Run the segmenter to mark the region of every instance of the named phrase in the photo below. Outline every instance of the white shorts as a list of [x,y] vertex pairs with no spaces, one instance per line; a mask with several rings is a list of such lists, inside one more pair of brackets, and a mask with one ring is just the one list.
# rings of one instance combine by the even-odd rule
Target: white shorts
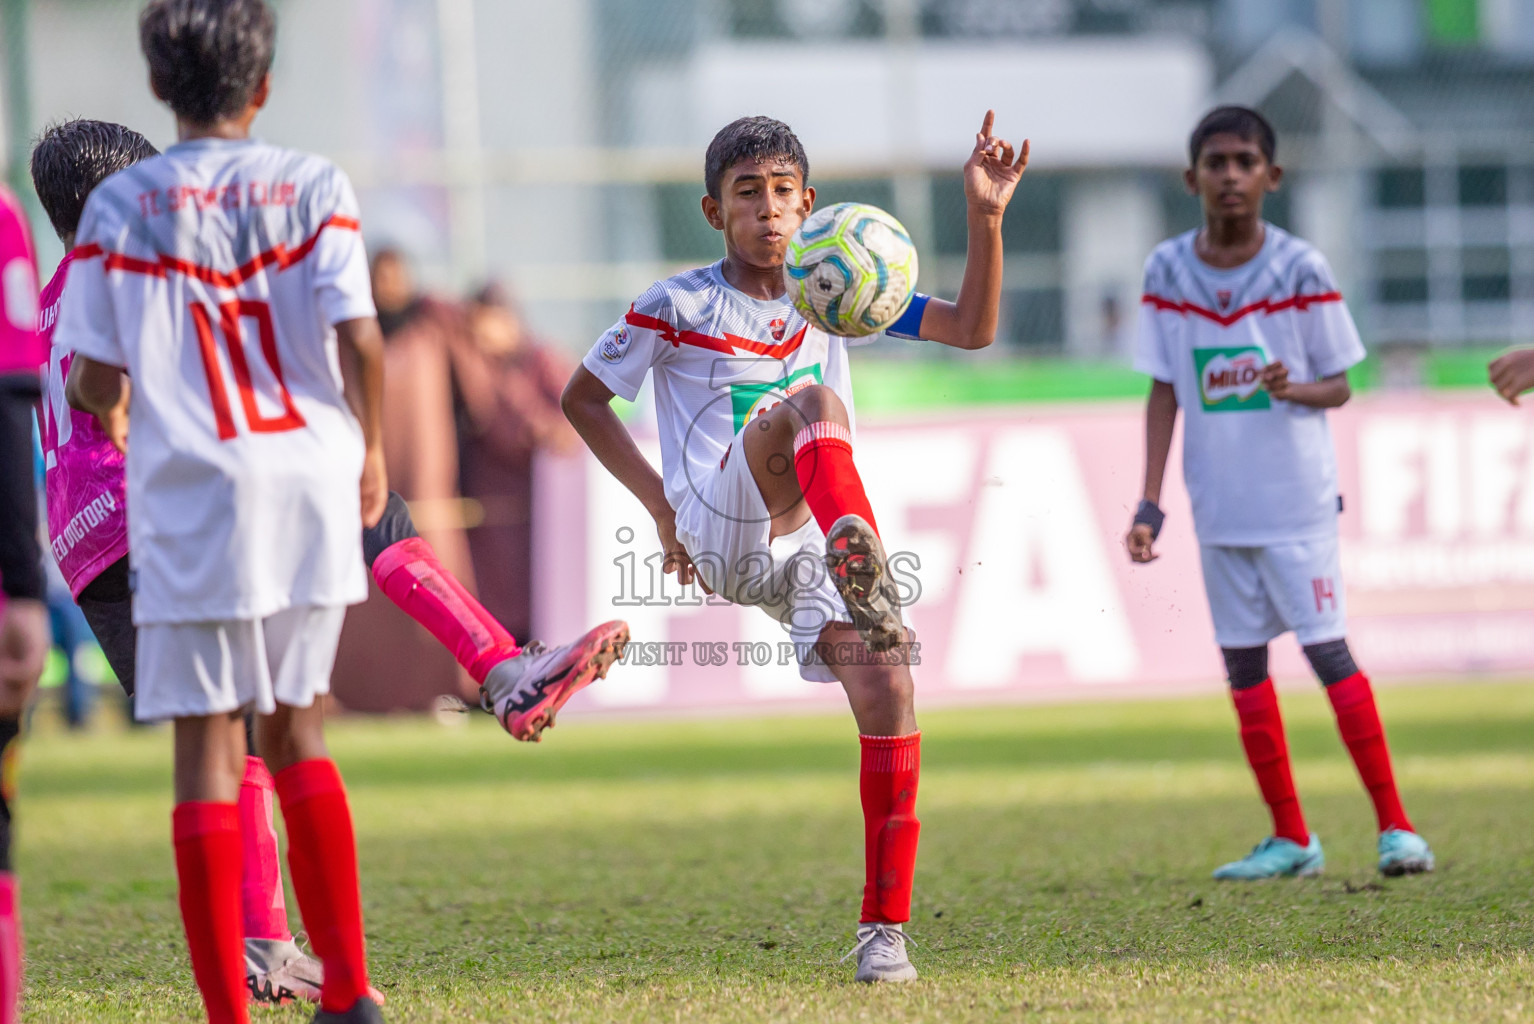
[[345,606],[301,606],[282,611],[264,619],[148,624],[137,629],[135,718],[146,721],[225,714],[252,705],[257,713],[271,714],[279,703],[292,707],[310,707],[318,696],[328,693],[333,665],[346,610]]
[[825,567],[825,537],[813,517],[796,532],[769,542],[771,520],[744,453],[742,433],[736,433],[722,467],[697,480],[677,511],[677,534],[710,591],[734,603],[759,607],[783,624],[796,647],[802,679],[833,683],[837,679],[812,648],[827,624],[850,624],[851,618]]
[[1256,547],[1232,547],[1201,545],[1202,569],[1218,644],[1225,648],[1260,647],[1285,632],[1293,630],[1302,646],[1341,639],[1346,635],[1344,590],[1340,573],[1338,540],[1332,537]]

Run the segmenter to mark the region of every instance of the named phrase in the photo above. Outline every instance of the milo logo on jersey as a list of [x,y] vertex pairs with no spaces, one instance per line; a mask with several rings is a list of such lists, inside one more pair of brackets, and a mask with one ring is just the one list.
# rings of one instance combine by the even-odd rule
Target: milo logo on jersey
[[793,372],[778,381],[767,383],[732,384],[730,388],[735,428],[737,432],[748,422],[779,404],[786,398],[809,386],[823,383],[821,368],[818,363]]
[[1235,348],[1194,348],[1193,354],[1199,377],[1199,388],[1204,410],[1211,412],[1265,410],[1271,408],[1270,395],[1262,387],[1262,371],[1268,360],[1265,353],[1257,346]]

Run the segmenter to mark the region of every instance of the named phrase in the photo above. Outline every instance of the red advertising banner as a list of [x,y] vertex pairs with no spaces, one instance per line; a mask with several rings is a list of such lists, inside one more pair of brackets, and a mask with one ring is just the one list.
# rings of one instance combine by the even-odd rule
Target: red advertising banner
[[[1206,604],[1177,441],[1162,504],[1168,516],[1156,563],[1134,566],[1121,543],[1140,491],[1143,447],[1140,406],[1115,403],[861,422],[856,455],[893,564],[920,589],[906,611],[920,646],[915,676],[922,703],[1146,694],[1220,688],[1224,674]],[[1369,396],[1331,414],[1345,504],[1340,522],[1350,639],[1361,666],[1380,678],[1534,671],[1534,417],[1481,393]],[[690,709],[842,702],[839,688],[801,681],[784,627],[757,609],[728,605],[663,577],[653,522],[589,455],[543,463],[537,518],[537,630],[545,638],[568,636],[596,621],[623,616],[633,626],[634,649],[609,680],[579,698],[589,707]],[[1275,674],[1297,678],[1309,673],[1291,637],[1274,644]]]

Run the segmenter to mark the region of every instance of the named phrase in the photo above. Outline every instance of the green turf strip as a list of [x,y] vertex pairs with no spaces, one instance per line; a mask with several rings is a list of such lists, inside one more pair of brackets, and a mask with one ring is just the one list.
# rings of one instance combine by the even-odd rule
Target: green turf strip
[[[1054,359],[987,358],[955,353],[943,359],[889,359],[877,352],[855,352],[852,376],[857,407],[861,412],[883,414],[973,406],[1109,400],[1145,398],[1149,379],[1125,365],[1108,362],[1083,362]],[[1487,388],[1487,364],[1498,350],[1476,348],[1464,350],[1435,350],[1422,354],[1418,375],[1428,388]],[[1349,373],[1355,388],[1364,392],[1378,386],[1381,373],[1380,358],[1372,356]]]
[[[1409,810],[1440,855],[1436,876],[1385,881],[1373,873],[1373,819],[1320,695],[1309,688],[1284,696],[1299,789],[1329,857],[1324,879],[1248,886],[1215,885],[1208,870],[1250,848],[1266,826],[1224,699],[939,711],[923,714],[922,848],[911,932],[923,981],[902,989],[859,989],[838,957],[850,946],[862,873],[855,731],[848,716],[762,720],[590,721],[570,713],[540,746],[515,745],[482,716],[455,730],[422,719],[348,720],[332,727],[333,748],[349,783],[359,832],[372,967],[393,1021],[1263,1021],[1519,1021],[1534,1018],[1534,684],[1383,688],[1380,696]],[[68,735],[43,729],[24,748],[19,852],[29,952],[26,1021],[193,1021],[200,1018],[176,913],[169,831],[169,734],[165,731]],[[257,1010],[256,1021],[308,1021],[308,1009]]]

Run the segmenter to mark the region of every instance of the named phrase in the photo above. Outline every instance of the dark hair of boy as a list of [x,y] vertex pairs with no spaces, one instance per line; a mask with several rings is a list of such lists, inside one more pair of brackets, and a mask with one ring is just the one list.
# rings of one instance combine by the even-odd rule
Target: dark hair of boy
[[142,135],[119,124],[93,120],[77,119],[48,126],[34,146],[30,161],[30,170],[34,188],[56,234],[62,239],[75,234],[88,195],[101,181],[124,168],[158,154],[157,149]]
[[1189,143],[1190,165],[1197,165],[1203,145],[1214,135],[1229,134],[1246,141],[1255,142],[1268,163],[1273,163],[1276,155],[1276,134],[1270,122],[1258,111],[1240,106],[1221,106],[1207,113],[1192,132]]
[[273,63],[276,24],[274,12],[264,0],[153,0],[144,8],[139,21],[140,47],[149,65],[151,85],[156,95],[187,123],[205,125],[238,115],[248,107]]
[[779,159],[795,164],[799,168],[803,184],[808,184],[809,163],[801,142],[787,124],[764,116],[753,116],[738,119],[721,129],[710,143],[705,156],[705,182],[707,193],[716,200],[720,199],[724,176],[731,166],[743,160],[752,159],[762,161]]

